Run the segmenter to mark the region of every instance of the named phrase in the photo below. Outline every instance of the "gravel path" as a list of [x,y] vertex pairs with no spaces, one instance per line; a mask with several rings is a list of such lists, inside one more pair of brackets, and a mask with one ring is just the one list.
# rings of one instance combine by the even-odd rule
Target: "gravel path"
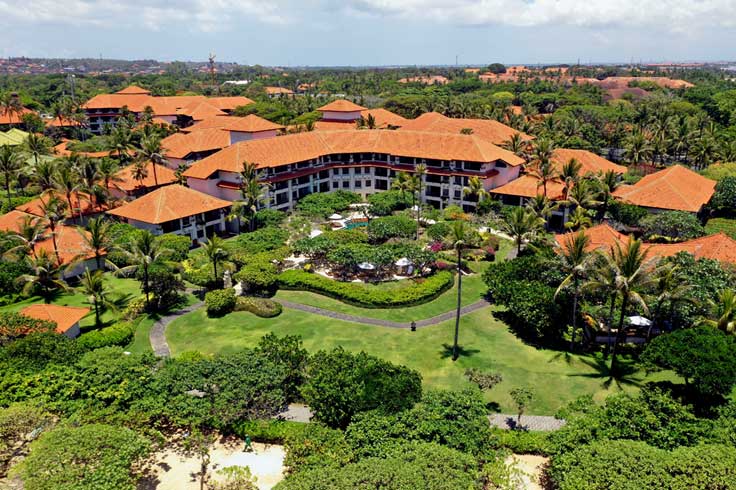
[[[521,418],[521,424],[522,428],[532,431],[553,431],[558,430],[564,426],[566,422],[565,420],[556,418],[551,416],[545,416],[523,415]],[[500,414],[492,414],[488,416],[491,426],[504,429],[511,429],[516,428],[516,415]]]
[[[411,327],[411,324],[406,322],[398,322],[346,314],[311,306],[284,300],[278,300],[284,307],[339,320],[370,325],[392,328],[402,328],[407,329]],[[420,320],[416,322],[417,328],[435,325],[454,318],[455,314],[455,309],[428,319]],[[490,305],[486,300],[480,300],[476,302],[461,308],[461,316],[475,311]]]
[[178,310],[160,318],[159,320],[155,322],[150,331],[149,337],[150,343],[155,355],[159,357],[170,357],[171,353],[165,335],[166,326],[176,319],[183,315],[194,311],[204,304],[202,300],[180,310]]

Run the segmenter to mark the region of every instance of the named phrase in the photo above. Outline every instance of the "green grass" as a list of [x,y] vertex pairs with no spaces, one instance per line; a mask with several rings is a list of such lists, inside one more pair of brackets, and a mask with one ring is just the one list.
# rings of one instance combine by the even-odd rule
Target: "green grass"
[[736,239],[736,219],[722,218],[712,218],[706,223],[705,227],[707,234],[712,234],[722,232],[728,235],[732,238]]
[[[101,316],[101,320],[104,325],[109,325],[119,320],[120,313],[129,300],[141,294],[139,282],[133,279],[121,278],[109,274],[105,274],[105,279],[111,291],[110,297],[119,305],[119,311],[107,310]],[[62,293],[52,300],[51,303],[56,305],[92,308],[85,295],[72,288],[69,292]],[[31,304],[43,303],[43,299],[39,297],[32,297],[25,300],[1,307],[0,311],[18,311]],[[87,316],[80,321],[80,327],[83,331],[94,327],[94,313],[90,312]]]
[[[144,354],[142,353],[152,352],[149,336],[152,326],[159,317],[158,315],[146,315],[137,320],[136,328],[133,339],[130,344],[126,346],[126,350],[135,354]],[[178,309],[195,303],[199,300],[195,296],[187,293],[188,294],[184,294],[184,302],[175,309]]]
[[[288,309],[275,319],[262,319],[248,313],[233,313],[222,318],[208,318],[203,310],[181,317],[167,327],[167,339],[174,355],[193,350],[211,354],[233,352],[245,347],[253,347],[265,333],[300,335],[309,351],[332,348],[340,345],[351,351],[363,351],[418,370],[422,375],[426,387],[454,389],[469,385],[463,374],[466,368],[476,367],[501,373],[504,381],[487,394],[488,400],[497,403],[502,411],[513,414],[513,403],[508,393],[516,387],[529,387],[536,393],[529,412],[536,414],[552,414],[560,407],[582,395],[591,394],[598,400],[618,390],[635,390],[635,384],[611,384],[604,370],[591,358],[528,346],[508,331],[506,325],[492,316],[492,307],[486,307],[462,318],[460,337],[463,354],[457,362],[452,362],[448,350],[452,340],[454,321],[420,329],[416,332],[350,323]],[[637,384],[645,379],[643,373],[635,373],[632,377]]]

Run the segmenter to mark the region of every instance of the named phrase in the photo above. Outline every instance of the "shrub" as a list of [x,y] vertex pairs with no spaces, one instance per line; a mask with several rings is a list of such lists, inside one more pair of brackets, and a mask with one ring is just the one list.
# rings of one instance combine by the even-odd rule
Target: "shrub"
[[340,282],[318,275],[296,270],[283,271],[279,276],[279,286],[285,289],[312,291],[335,298],[347,303],[365,307],[381,308],[407,306],[419,304],[432,300],[455,284],[453,276],[450,272],[442,271],[427,278],[412,280],[402,280],[407,285],[401,288],[391,289],[383,288],[379,285],[371,285],[362,283]]
[[715,192],[711,201],[711,207],[717,212],[722,215],[728,216],[732,216],[736,215],[736,176],[728,176],[718,182],[715,188]]
[[441,242],[449,235],[450,231],[450,226],[445,222],[439,222],[427,228],[427,236],[432,240],[436,242]]
[[280,315],[282,311],[282,305],[279,303],[270,299],[253,297],[237,297],[234,311],[247,311],[263,318],[271,318]]
[[253,261],[247,264],[238,272],[233,275],[233,280],[241,283],[245,292],[253,294],[260,294],[267,293],[275,289],[278,281],[278,272],[276,266],[269,262],[260,260],[258,261]]
[[122,317],[127,320],[133,320],[141,315],[145,312],[146,305],[145,296],[142,295],[129,301],[125,309],[123,310]]
[[231,312],[234,310],[236,303],[235,291],[232,289],[209,291],[205,296],[206,309],[208,316],[215,317],[222,316]]
[[167,259],[173,262],[181,262],[187,259],[192,243],[189,236],[185,236],[168,233],[157,237],[157,240],[163,249],[168,251]]
[[644,234],[648,240],[655,240],[660,237],[676,241],[682,241],[703,236],[706,232],[699,220],[691,213],[679,211],[668,211],[649,215],[638,221]]
[[709,166],[705,169],[701,171],[702,175],[710,179],[718,181],[722,180],[727,177],[736,177],[736,162],[728,162],[726,163],[719,163],[713,164]]
[[104,328],[84,333],[78,337],[77,342],[83,348],[89,350],[112,346],[123,346],[127,345],[132,341],[135,331],[135,327],[131,324],[127,322],[123,322]]
[[269,420],[245,420],[234,423],[230,430],[235,435],[243,439],[248,435],[252,440],[269,444],[283,444],[288,439],[293,439],[301,435],[307,426],[307,424],[284,420],[273,419]]
[[254,221],[257,228],[272,227],[278,227],[285,219],[287,214],[282,211],[267,208],[257,211],[254,217]]
[[346,428],[355,413],[377,409],[390,413],[395,412],[412,407],[421,398],[421,376],[415,371],[403,366],[399,366],[364,353],[354,354],[346,351],[340,346],[329,352],[321,351],[314,354],[308,363],[307,380],[301,391],[305,401],[312,410],[315,418],[334,428]]
[[[111,242],[117,244],[129,244],[134,243],[137,238],[143,231],[127,223],[119,223],[115,222],[110,225],[109,233],[110,231]],[[123,251],[113,248],[113,250],[109,251],[107,257],[112,263],[119,267],[124,267],[130,265],[130,258]]]
[[370,205],[370,211],[372,215],[379,216],[386,216],[391,214],[395,211],[403,210],[411,206],[411,198],[409,194],[394,190],[391,190],[377,193],[368,196],[367,200]]
[[29,317],[16,312],[0,312],[0,344],[2,344],[4,338],[8,340],[34,333],[53,332],[56,327],[56,323],[51,321],[41,320]]
[[5,214],[11,211],[17,207],[27,203],[34,199],[34,196],[24,196],[20,197],[11,197],[10,202],[8,202],[7,198],[3,199],[0,204],[0,214]]
[[550,433],[542,431],[509,430],[499,429],[493,429],[492,431],[497,441],[498,447],[507,449],[514,453],[521,454],[534,454],[546,456],[552,452],[552,445],[549,439]]
[[628,226],[638,226],[640,220],[649,215],[647,210],[638,206],[617,201],[610,201],[609,207],[609,211],[614,220]]
[[274,250],[284,246],[288,238],[289,234],[287,230],[275,227],[266,227],[247,233],[241,234],[229,243],[228,248],[235,252],[240,252],[252,254]]
[[3,295],[22,293],[22,283],[18,281],[18,278],[31,272],[30,269],[25,261],[19,260],[21,261],[4,261],[0,262],[0,289]]
[[293,431],[286,435],[285,445],[287,450],[284,464],[291,472],[302,471],[309,469],[326,467],[331,466],[340,467],[352,461],[354,457],[342,431],[329,428],[319,423],[309,423],[300,431]]
[[417,228],[417,222],[405,215],[397,215],[395,216],[388,216],[374,219],[370,221],[367,228],[369,241],[373,243],[377,243],[384,242],[391,238],[411,238],[415,236]]
[[334,192],[310,194],[300,199],[297,205],[297,209],[304,214],[311,217],[325,218],[336,212],[342,211],[348,208],[350,204],[361,202],[360,196],[355,193],[343,190],[338,190]]

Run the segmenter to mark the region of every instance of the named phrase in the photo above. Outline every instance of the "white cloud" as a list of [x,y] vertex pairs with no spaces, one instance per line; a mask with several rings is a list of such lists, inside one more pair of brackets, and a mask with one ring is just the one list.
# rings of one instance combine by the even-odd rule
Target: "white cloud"
[[719,26],[730,27],[736,26],[736,1],[731,0],[433,0],[342,0],[340,4],[352,13],[396,16],[411,19],[421,19],[465,25],[483,25],[500,24],[516,26],[537,26],[554,24],[591,27],[608,26],[655,27],[668,30],[683,31]]
[[284,13],[290,10],[280,8],[278,1],[244,0],[0,0],[0,25],[21,23],[34,24],[44,23],[74,25],[78,26],[143,27],[150,30],[175,27],[189,30],[212,31],[225,30],[242,23],[244,18],[259,22],[276,23],[285,23],[290,20]]

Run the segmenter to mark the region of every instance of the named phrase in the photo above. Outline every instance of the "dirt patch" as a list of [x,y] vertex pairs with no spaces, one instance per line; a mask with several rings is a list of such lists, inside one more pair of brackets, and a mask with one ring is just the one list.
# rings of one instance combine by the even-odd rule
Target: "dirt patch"
[[549,461],[547,457],[532,455],[525,455],[513,454],[506,459],[506,465],[512,465],[520,472],[519,476],[520,484],[519,488],[527,490],[544,490],[545,487],[541,484],[544,470]]
[[[224,477],[217,471],[230,466],[247,466],[257,479],[256,484],[259,490],[270,490],[283,479],[285,451],[282,446],[257,443],[252,444],[253,452],[243,452],[244,444],[242,440],[235,438],[216,441],[211,447],[210,452],[209,481],[223,481]],[[198,458],[194,456],[188,456],[178,449],[168,449],[154,455],[155,460],[149,477],[138,486],[139,490],[199,490],[199,474],[200,464]]]

